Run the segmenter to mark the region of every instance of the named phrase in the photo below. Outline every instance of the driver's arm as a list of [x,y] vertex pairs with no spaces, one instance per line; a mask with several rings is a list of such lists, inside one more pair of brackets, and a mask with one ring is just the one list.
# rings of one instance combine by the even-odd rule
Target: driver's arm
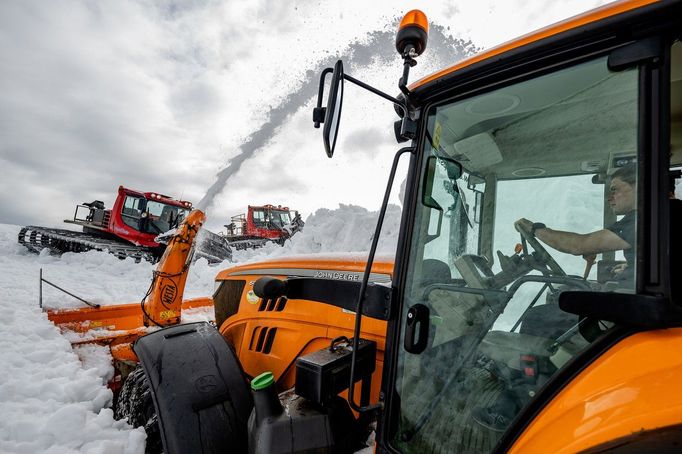
[[[604,229],[585,234],[556,230],[546,227],[535,229],[535,236],[543,242],[555,249],[568,254],[577,255],[595,254],[604,252],[630,249],[631,245],[610,230]],[[531,231],[533,223],[526,219],[520,219],[515,223],[529,233]]]

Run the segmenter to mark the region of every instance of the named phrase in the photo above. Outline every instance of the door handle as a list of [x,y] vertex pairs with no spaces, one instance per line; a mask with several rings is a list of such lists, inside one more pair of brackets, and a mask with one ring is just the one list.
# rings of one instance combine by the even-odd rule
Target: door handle
[[420,354],[425,350],[428,342],[430,314],[429,308],[421,303],[417,303],[409,308],[406,319],[406,325],[404,341],[404,347],[407,352],[415,354]]

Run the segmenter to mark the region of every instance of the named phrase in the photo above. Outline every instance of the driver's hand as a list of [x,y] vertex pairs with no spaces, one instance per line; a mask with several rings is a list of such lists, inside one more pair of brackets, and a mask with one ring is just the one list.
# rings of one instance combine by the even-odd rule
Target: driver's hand
[[517,231],[520,231],[529,232],[532,230],[533,222],[525,218],[521,218],[514,223],[514,225]]
[[626,263],[622,263],[624,264],[618,264],[613,267],[611,271],[612,271],[613,274],[618,275],[624,273],[628,266]]

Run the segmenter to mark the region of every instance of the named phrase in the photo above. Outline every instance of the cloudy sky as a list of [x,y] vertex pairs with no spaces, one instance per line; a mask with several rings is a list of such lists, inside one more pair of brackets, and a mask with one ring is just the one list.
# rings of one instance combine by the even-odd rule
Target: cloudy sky
[[394,95],[403,65],[394,50],[394,32],[401,15],[417,6],[428,15],[431,29],[428,48],[411,74],[412,82],[477,50],[491,46],[607,2],[598,0],[550,2],[536,0],[476,1],[366,2],[195,0],[173,1],[3,0],[0,5],[0,223],[54,225],[73,215],[75,204],[98,199],[111,206],[119,184],[144,191],[156,191],[195,202],[208,201],[209,226],[217,230],[233,215],[244,211],[248,204],[278,203],[300,210],[305,217],[319,207],[335,208],[341,203],[378,208],[396,144],[391,130],[395,115],[391,104],[357,87],[347,84],[336,156],[331,160],[325,156],[320,131],[312,127],[311,116],[320,70],[343,57],[346,72]]

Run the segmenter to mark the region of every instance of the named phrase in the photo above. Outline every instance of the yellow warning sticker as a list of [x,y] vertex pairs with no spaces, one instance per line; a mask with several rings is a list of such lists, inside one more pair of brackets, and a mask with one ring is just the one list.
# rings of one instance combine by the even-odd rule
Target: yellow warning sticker
[[258,303],[259,299],[259,298],[252,290],[248,292],[246,296],[247,301],[251,304],[255,304]]
[[162,320],[167,320],[177,316],[177,315],[174,311],[170,310],[165,310],[160,313],[160,316]]
[[440,149],[440,138],[442,130],[442,126],[441,126],[440,122],[436,121],[434,130],[433,139],[433,146],[436,150]]

